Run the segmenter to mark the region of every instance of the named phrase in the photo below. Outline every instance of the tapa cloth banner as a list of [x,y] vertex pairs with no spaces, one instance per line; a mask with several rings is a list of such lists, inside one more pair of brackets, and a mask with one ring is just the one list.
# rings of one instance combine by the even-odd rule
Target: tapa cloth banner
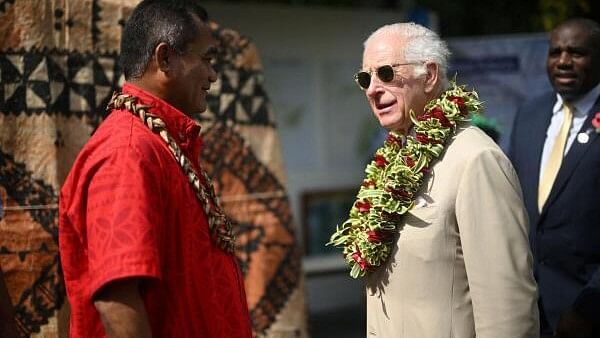
[[[57,202],[59,189],[78,152],[104,117],[106,105],[113,91],[118,89],[123,81],[117,61],[122,27],[138,0],[0,0],[0,197],[5,208],[5,217],[0,223],[0,262],[16,312],[18,327],[22,335],[36,337],[66,336],[66,296],[59,265],[57,241]],[[204,147],[201,160],[212,177],[227,213],[237,222],[237,258],[245,277],[248,302],[255,335],[261,337],[306,336],[304,294],[300,250],[297,243],[285,186],[285,175],[273,112],[263,86],[262,71],[255,46],[246,37],[212,23],[223,48],[216,66],[220,78],[211,88],[208,111],[196,117],[202,125]]]

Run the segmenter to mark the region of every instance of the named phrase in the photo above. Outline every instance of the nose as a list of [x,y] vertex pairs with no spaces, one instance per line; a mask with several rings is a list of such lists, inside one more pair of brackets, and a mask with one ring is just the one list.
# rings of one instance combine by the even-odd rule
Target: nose
[[365,94],[369,97],[374,97],[381,93],[383,89],[380,82],[379,81],[376,76],[372,76],[369,86],[365,91]]
[[216,82],[217,78],[217,74],[213,66],[211,65],[209,68],[209,74],[208,78],[209,82],[213,83]]
[[571,54],[566,51],[562,51],[560,54],[558,61],[558,65],[561,66],[568,66],[572,65],[572,59]]

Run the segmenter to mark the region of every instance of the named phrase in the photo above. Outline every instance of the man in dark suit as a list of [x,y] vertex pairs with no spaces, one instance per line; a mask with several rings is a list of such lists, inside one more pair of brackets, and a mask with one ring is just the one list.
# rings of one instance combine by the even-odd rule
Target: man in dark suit
[[600,111],[600,24],[586,19],[570,19],[552,30],[547,61],[547,73],[555,91],[537,98],[523,105],[517,115],[514,123],[509,154],[521,181],[526,206],[530,220],[530,240],[534,257],[534,272],[539,286],[539,302],[542,337],[600,337],[600,136],[591,121]]

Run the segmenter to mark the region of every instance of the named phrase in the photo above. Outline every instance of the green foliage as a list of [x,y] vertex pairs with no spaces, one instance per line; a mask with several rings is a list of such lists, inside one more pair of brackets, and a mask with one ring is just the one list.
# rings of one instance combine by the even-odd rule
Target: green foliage
[[538,32],[543,30],[548,31],[561,22],[571,17],[580,16],[587,17],[600,21],[600,1],[596,0],[540,0],[534,1],[512,0],[479,1],[469,0],[456,0],[452,1],[438,0],[416,0],[417,5],[431,9],[438,14],[442,36],[466,36]]
[[586,17],[600,21],[600,0],[540,0],[534,1],[512,0],[492,0],[486,1],[464,0],[416,0],[412,2],[397,0],[257,0],[212,0],[216,2],[264,4],[279,4],[299,6],[319,6],[349,8],[394,8],[409,12],[413,9],[407,6],[421,7],[429,9],[436,13],[439,19],[441,36],[469,36],[503,34],[537,32],[544,30],[549,31],[559,23],[571,17],[580,16]]
[[[591,0],[539,0],[540,15],[538,20],[540,21],[542,26],[546,31],[550,31],[559,24],[571,17],[578,16],[590,16],[593,14],[592,9],[592,4]],[[599,15],[596,11],[595,16]]]
[[350,268],[350,275],[354,278],[362,277],[369,271],[383,264],[391,252],[393,243],[400,229],[398,227],[401,217],[414,207],[414,200],[433,161],[443,153],[446,141],[453,135],[458,123],[468,121],[471,115],[478,114],[481,109],[481,104],[475,92],[467,92],[453,82],[451,88],[442,94],[440,98],[429,103],[425,108],[425,112],[418,117],[412,111],[410,112],[414,127],[415,136],[404,136],[393,131],[389,134],[384,146],[377,150],[374,160],[365,168],[366,176],[357,195],[356,201],[350,211],[349,217],[332,235],[328,245],[342,248],[342,252]]

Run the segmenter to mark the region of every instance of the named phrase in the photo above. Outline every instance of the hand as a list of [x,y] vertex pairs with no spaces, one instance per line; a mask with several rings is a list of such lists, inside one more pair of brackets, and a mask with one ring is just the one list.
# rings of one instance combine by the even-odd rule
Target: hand
[[556,332],[554,338],[593,338],[593,323],[583,317],[572,309],[570,309],[562,315],[558,323]]

